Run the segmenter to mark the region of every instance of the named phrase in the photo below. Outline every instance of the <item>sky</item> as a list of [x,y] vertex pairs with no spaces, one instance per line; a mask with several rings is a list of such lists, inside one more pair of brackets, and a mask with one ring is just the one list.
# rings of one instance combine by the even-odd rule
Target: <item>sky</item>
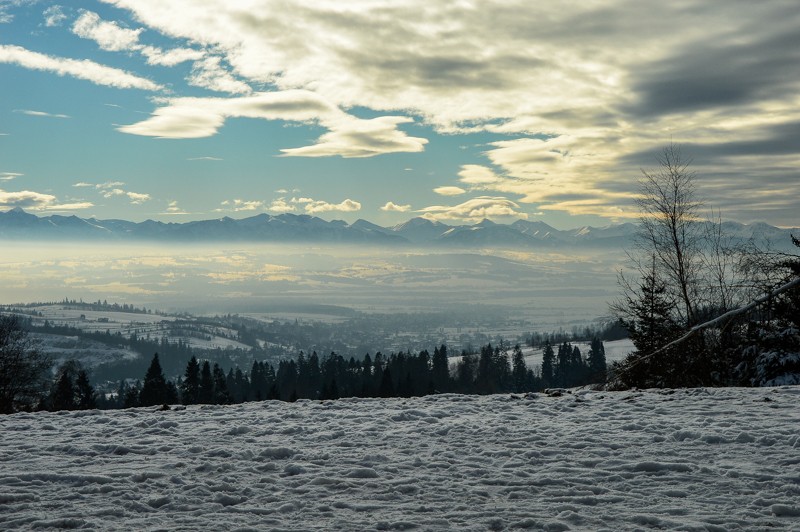
[[452,224],[481,221],[542,220],[560,229],[628,221],[638,216],[635,203],[641,169],[655,169],[658,151],[675,142],[696,173],[699,195],[725,219],[800,227],[800,4],[796,1],[683,0],[672,2],[605,0],[581,2],[378,0],[109,0],[56,3],[42,0],[0,0],[0,210],[18,207],[37,214],[73,214],[83,217],[173,221],[288,213],[392,225],[418,215]]

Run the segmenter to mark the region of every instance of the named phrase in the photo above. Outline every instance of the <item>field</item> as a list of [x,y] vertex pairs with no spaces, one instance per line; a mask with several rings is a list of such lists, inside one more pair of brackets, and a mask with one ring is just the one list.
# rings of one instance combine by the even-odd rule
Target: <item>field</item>
[[441,395],[397,400],[358,399],[299,403],[260,402],[234,406],[195,406],[167,411],[144,408],[130,410],[16,414],[0,418],[0,528],[136,530],[599,530],[800,530],[800,386],[768,389],[697,389],[608,392],[575,391],[552,397],[543,394],[480,396]]

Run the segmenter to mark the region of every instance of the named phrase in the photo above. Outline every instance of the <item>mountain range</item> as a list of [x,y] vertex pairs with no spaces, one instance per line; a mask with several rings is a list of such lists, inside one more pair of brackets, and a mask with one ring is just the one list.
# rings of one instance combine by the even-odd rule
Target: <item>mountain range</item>
[[[241,219],[227,217],[180,223],[168,223],[150,220],[135,222],[115,219],[105,220],[56,215],[38,217],[17,207],[0,214],[0,239],[15,240],[84,240],[194,242],[216,242],[223,241],[353,243],[384,245],[431,245],[464,248],[486,247],[551,248],[566,246],[621,248],[630,243],[637,230],[637,224],[627,223],[596,227],[587,226],[569,230],[558,230],[541,221],[518,220],[510,224],[499,224],[486,219],[473,225],[451,225],[419,217],[391,227],[383,227],[362,219],[349,224],[341,220],[328,221],[309,215],[282,214],[273,216],[265,213]],[[735,222],[723,222],[725,235],[736,240],[765,237],[777,244],[790,242],[790,234],[800,235],[800,230],[777,228],[764,223],[742,224]]]

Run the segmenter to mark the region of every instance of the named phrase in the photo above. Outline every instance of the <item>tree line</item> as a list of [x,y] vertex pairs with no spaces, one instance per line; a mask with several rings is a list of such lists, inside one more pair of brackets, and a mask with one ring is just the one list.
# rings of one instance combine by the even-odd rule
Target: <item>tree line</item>
[[446,345],[435,348],[432,355],[429,351],[367,355],[362,359],[346,358],[333,352],[321,358],[314,352],[307,356],[301,352],[297,358],[280,361],[276,367],[266,361],[254,361],[248,372],[236,367],[226,372],[216,363],[191,356],[180,378],[166,379],[158,354],[154,355],[143,379],[130,383],[123,379],[115,393],[98,395],[92,387],[85,370],[75,360],[61,364],[47,394],[41,395],[32,409],[47,410],[106,409],[179,404],[230,404],[264,400],[295,401],[299,399],[331,400],[346,397],[409,397],[440,393],[458,393],[481,394],[534,392],[550,387],[566,387],[600,382],[605,374],[605,354],[602,340],[594,339],[585,357],[578,346],[565,341],[555,348],[546,342],[543,351],[543,364],[538,368],[529,368],[519,344],[513,347],[485,345],[476,353],[464,351],[452,362]]

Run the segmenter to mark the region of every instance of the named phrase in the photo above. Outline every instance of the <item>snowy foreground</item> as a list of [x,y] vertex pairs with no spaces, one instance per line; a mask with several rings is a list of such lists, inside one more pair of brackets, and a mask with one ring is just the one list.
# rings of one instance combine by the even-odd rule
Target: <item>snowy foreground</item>
[[210,406],[160,412],[145,408],[111,412],[17,414],[0,418],[0,529],[41,528],[228,530],[503,530],[507,529],[562,530],[800,530],[800,386],[768,389],[706,389],[628,392],[578,392],[557,397],[539,394],[526,397],[445,395],[393,400],[362,399],[295,403],[264,402],[233,406]]

